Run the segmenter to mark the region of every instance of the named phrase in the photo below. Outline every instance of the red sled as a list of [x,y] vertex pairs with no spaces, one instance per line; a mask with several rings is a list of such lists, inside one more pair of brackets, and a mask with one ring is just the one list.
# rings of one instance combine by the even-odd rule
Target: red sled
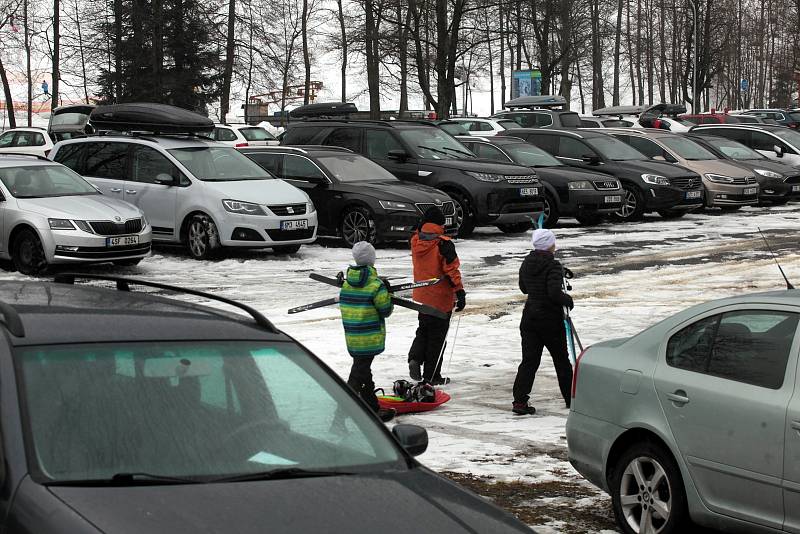
[[381,408],[394,408],[398,414],[425,412],[433,410],[450,400],[450,395],[444,391],[436,390],[434,402],[423,402],[413,401],[409,402],[400,400],[396,397],[388,395],[378,395],[377,397]]

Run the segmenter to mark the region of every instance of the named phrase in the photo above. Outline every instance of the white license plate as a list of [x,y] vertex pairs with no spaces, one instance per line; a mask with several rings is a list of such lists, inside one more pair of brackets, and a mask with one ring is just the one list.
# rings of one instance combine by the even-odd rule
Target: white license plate
[[702,191],[688,191],[690,192],[686,192],[685,197],[687,199],[694,199],[701,198],[702,194]]
[[110,237],[106,238],[106,246],[109,247],[127,246],[139,244],[139,236],[135,235],[127,235],[129,236]]
[[620,195],[615,195],[613,196],[605,196],[604,199],[604,203],[621,203],[622,200]]
[[800,192],[800,185],[793,185],[792,188],[792,192]]
[[308,219],[302,219],[300,220],[293,220],[281,221],[280,229],[286,231],[306,229],[308,228]]
[[538,196],[539,192],[538,188],[533,187],[535,188],[521,188],[520,191],[520,196]]
[[446,217],[445,220],[445,226],[452,226],[453,224],[453,218],[451,217]]
[[745,188],[743,194],[746,195],[752,195],[757,193],[758,189],[756,188]]

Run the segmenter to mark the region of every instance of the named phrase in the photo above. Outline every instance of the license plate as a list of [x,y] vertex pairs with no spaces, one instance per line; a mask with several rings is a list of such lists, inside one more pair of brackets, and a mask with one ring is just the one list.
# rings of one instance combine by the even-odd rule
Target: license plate
[[702,191],[688,191],[690,192],[686,192],[685,197],[687,199],[696,199],[701,198],[702,194]]
[[800,185],[793,185],[792,188],[792,192],[800,192]]
[[539,192],[538,188],[533,187],[535,188],[521,188],[520,191],[520,196],[538,196]]
[[308,219],[303,219],[301,220],[293,220],[281,221],[280,229],[286,231],[306,229],[308,228]]
[[445,226],[452,226],[453,224],[453,218],[451,217],[446,217],[445,220]]
[[130,235],[128,236],[110,237],[106,238],[106,246],[109,247],[127,246],[139,244],[139,236],[135,235]]
[[623,198],[619,195],[616,195],[612,196],[605,196],[604,199],[604,203],[621,203],[622,199]]
[[758,189],[756,188],[747,188],[745,189],[744,190],[744,195],[753,195],[757,193]]

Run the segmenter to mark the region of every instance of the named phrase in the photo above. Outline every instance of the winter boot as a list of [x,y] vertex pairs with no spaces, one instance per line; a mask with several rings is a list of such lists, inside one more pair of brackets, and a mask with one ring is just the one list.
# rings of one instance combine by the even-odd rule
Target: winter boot
[[431,384],[435,386],[449,384],[451,380],[450,379],[449,377],[439,377],[432,380],[431,379]]
[[535,415],[536,411],[535,407],[531,406],[526,403],[521,403],[515,402],[513,403],[512,412],[516,415]]
[[409,374],[413,381],[422,381],[421,365],[419,361],[413,360],[409,360]]
[[395,416],[397,412],[394,408],[380,408],[377,415],[381,421],[385,423],[391,421]]

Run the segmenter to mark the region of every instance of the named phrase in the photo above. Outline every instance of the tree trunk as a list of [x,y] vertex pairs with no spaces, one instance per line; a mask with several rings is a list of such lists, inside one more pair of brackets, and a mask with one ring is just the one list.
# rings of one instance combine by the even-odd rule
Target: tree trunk
[[226,54],[223,69],[223,78],[221,90],[220,107],[220,115],[219,119],[223,123],[227,121],[227,115],[229,111],[229,105],[233,71],[235,50],[235,32],[236,10],[236,0],[228,0],[228,13],[226,43]]
[[122,59],[123,53],[122,49],[123,31],[123,4],[122,0],[114,0],[114,43],[115,47],[114,54],[114,60],[115,78],[114,82],[116,94],[114,95],[113,102],[118,104],[123,94],[122,82],[123,78],[123,72]]
[[78,42],[78,48],[81,71],[82,79],[82,86],[84,94],[84,103],[89,104],[88,85],[86,66],[86,62],[81,23],[81,15],[79,11],[79,7],[78,0],[75,0],[75,11],[76,15],[75,20]]
[[620,106],[620,60],[621,38],[622,26],[623,0],[619,0],[617,6],[617,12],[614,47],[613,68],[613,78],[612,101],[613,106]]
[[53,0],[53,39],[52,62],[51,97],[51,110],[57,108],[59,101],[60,62],[60,0]]
[[599,0],[592,0],[591,4],[592,16],[592,109],[597,109],[605,107],[605,101],[602,66],[603,64],[603,53],[600,23],[600,11]]
[[500,45],[499,66],[501,85],[501,108],[505,108],[506,95],[505,90],[506,92],[505,59],[505,38],[503,22],[504,24],[504,13],[501,2],[498,7],[499,15],[499,36]]
[[343,0],[337,0],[338,16],[338,20],[340,25],[341,37],[341,50],[342,54],[341,71],[341,102],[347,102],[347,83],[346,79],[347,73],[348,49],[347,31],[345,17],[344,18]]
[[398,48],[400,67],[400,97],[398,114],[399,118],[404,118],[408,109],[408,33],[411,19],[410,16],[410,10],[407,8],[404,16],[402,10],[403,5],[399,2],[397,6],[398,34]]
[[17,128],[15,116],[13,99],[7,74],[4,64],[2,62],[2,55],[0,55],[0,80],[2,83],[6,108],[10,128]]
[[[152,0],[153,19],[152,23],[153,27],[152,65],[153,95],[163,95],[162,73],[164,61],[164,47],[163,0]],[[224,123],[225,118],[221,117]]]
[[32,127],[33,86],[31,60],[31,47],[30,36],[29,13],[29,5],[28,0],[23,0],[23,15],[24,37],[24,48],[26,56],[26,69],[27,103],[27,126]]
[[307,26],[309,15],[309,11],[308,0],[303,0],[302,5],[301,35],[302,41],[302,49],[304,68],[304,105],[310,104],[311,68],[308,41],[308,31]]
[[627,21],[626,28],[626,46],[628,54],[628,60],[630,79],[632,94],[632,105],[636,105],[636,81],[634,71],[634,65],[632,48],[631,27],[631,23],[630,0],[626,0]]
[[376,24],[374,6],[372,0],[365,0],[365,25],[366,47],[366,57],[367,77],[370,107],[370,119],[380,119],[381,115],[380,104],[380,81],[379,74],[380,62],[378,46],[378,35]]
[[495,111],[494,78],[494,68],[493,57],[492,42],[489,25],[488,9],[486,15],[486,37],[488,56],[489,77],[490,99],[490,115],[494,115]]

